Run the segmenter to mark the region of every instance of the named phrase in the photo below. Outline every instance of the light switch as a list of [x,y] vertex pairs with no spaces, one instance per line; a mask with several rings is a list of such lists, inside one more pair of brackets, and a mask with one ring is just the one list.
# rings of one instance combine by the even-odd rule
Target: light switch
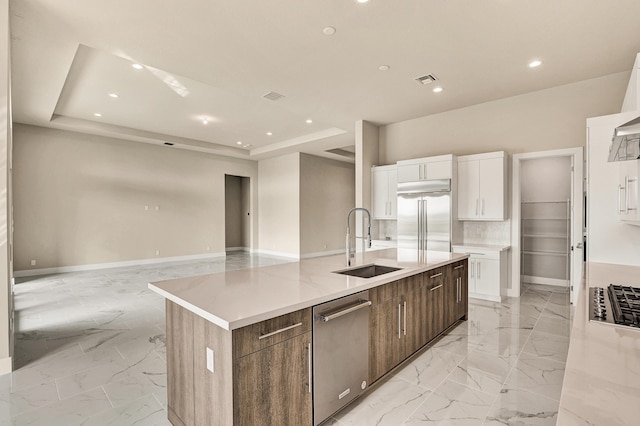
[[213,350],[207,347],[206,350],[206,360],[207,368],[210,372],[214,373],[214,354]]

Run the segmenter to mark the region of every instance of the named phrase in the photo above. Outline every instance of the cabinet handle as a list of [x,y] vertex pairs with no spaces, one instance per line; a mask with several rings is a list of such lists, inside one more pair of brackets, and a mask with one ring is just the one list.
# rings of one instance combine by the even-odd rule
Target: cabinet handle
[[485,214],[485,200],[483,197],[482,202],[482,208],[481,213],[482,211],[481,215],[484,216]]
[[444,286],[442,285],[444,284],[441,284],[431,289],[430,290],[430,291],[434,291]]
[[307,346],[308,354],[308,393],[312,393],[312,359],[311,344],[310,342]]
[[470,266],[471,278],[475,278],[475,260],[472,260],[470,264]]
[[475,205],[475,216],[478,216],[479,203],[479,199],[477,197]]
[[480,279],[481,277],[481,265],[478,261],[477,268],[477,278]]
[[398,337],[400,340],[401,336],[401,304],[398,304]]
[[456,303],[458,303],[460,298],[460,288],[459,284],[460,278],[456,278]]
[[407,303],[408,302],[404,301],[404,317],[403,321],[404,325],[403,326],[404,330],[404,334],[406,337],[407,321]]
[[621,208],[621,194],[620,194],[623,189],[627,190],[621,186],[623,185],[618,185],[618,202],[617,206],[618,214],[619,215],[624,212],[624,209]]
[[272,332],[265,334],[261,334],[258,338],[259,340],[270,337],[277,334],[290,330],[297,327],[302,326],[302,322],[299,322],[301,323],[294,324]]
[[627,176],[625,176],[625,211],[624,209],[625,214],[628,214],[629,208],[629,190],[628,185],[629,187],[629,177]]
[[438,273],[434,275],[430,276],[430,279],[436,278],[443,275],[442,271],[441,273]]
[[464,265],[460,265],[456,267],[455,266],[454,270],[458,270],[459,269],[464,268]]

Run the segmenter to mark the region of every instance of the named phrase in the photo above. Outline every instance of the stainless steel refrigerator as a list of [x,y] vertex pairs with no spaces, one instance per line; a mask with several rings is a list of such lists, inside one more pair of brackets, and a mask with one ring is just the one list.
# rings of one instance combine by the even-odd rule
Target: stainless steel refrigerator
[[412,248],[420,250],[431,250],[451,252],[451,181],[447,179],[416,182],[398,183],[397,221],[398,248]]

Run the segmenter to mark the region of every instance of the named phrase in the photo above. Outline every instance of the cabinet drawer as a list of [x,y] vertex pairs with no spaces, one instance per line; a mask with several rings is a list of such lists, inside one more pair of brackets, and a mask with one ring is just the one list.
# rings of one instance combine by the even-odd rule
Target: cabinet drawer
[[308,308],[287,314],[241,328],[233,331],[232,335],[234,359],[252,353],[306,332],[311,331],[311,308]]
[[427,287],[429,290],[444,284],[445,274],[445,267],[441,267],[428,271],[422,274],[423,278],[423,285]]

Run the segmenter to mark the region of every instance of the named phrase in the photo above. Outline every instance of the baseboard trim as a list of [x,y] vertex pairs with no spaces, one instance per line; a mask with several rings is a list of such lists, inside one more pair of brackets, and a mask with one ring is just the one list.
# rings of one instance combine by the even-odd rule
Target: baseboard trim
[[213,258],[226,257],[226,252],[219,253],[209,253],[194,255],[181,256],[147,259],[143,259],[128,261],[80,265],[55,267],[16,271],[14,271],[14,277],[27,277],[45,275],[60,273],[88,271],[93,270],[117,268],[133,266],[150,265],[163,263],[186,262],[196,260],[204,260]]
[[0,375],[3,375],[8,374],[12,372],[12,358],[10,357],[6,357],[4,358],[0,358]]
[[319,257],[334,255],[339,254],[346,254],[345,249],[337,249],[335,250],[331,250],[320,252],[310,253],[304,254],[300,256],[301,259],[305,259]]
[[248,247],[228,247],[224,250],[227,252],[236,252],[240,251],[245,252],[251,252],[251,249]]
[[258,249],[251,251],[251,253],[260,254],[291,259],[299,260],[300,256],[298,255],[284,252],[280,252],[268,250],[261,249]]
[[569,281],[565,280],[549,278],[544,277],[530,276],[523,275],[521,278],[521,282],[525,282],[533,284],[539,284],[555,286],[562,287],[569,287]]

